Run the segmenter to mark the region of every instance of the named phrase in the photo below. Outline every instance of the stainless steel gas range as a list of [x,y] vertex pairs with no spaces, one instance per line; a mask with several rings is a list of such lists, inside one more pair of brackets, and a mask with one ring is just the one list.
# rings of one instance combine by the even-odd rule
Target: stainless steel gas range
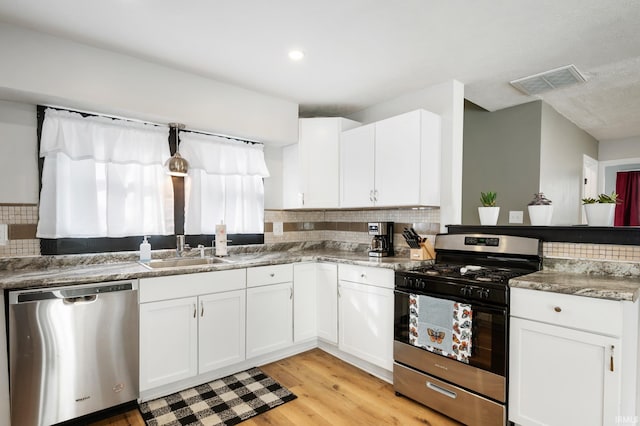
[[436,259],[434,264],[423,268],[395,273],[394,342],[394,387],[396,394],[408,397],[463,423],[470,425],[505,425],[507,421],[507,404],[509,312],[508,279],[540,270],[541,266],[540,242],[536,239],[508,236],[469,234],[439,234],[436,238]]

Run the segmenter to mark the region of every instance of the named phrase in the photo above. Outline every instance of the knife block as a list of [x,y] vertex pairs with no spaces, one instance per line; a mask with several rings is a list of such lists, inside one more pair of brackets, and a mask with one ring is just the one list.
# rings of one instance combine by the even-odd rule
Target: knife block
[[420,243],[420,249],[410,249],[410,260],[430,260],[435,259],[435,252],[433,247],[429,240],[425,240],[424,242]]

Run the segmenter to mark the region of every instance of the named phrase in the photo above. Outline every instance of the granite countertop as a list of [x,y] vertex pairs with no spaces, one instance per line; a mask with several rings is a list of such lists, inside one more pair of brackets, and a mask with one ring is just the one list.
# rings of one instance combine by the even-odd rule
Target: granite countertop
[[[0,289],[20,289],[68,285],[133,279],[224,270],[309,261],[321,261],[402,270],[418,267],[433,261],[418,261],[410,260],[408,255],[382,258],[369,258],[365,249],[349,250],[322,247],[300,250],[262,251],[232,254],[212,264],[172,267],[151,270],[137,262],[134,255],[114,255],[108,254],[34,257],[31,266],[25,258],[16,260],[14,264],[8,263],[5,271],[0,272]],[[190,257],[199,257],[192,252]]]
[[510,287],[522,288],[605,299],[621,301],[636,301],[640,293],[640,277],[631,275],[621,276],[594,274],[587,274],[583,272],[572,272],[553,270],[543,270],[534,273],[511,279],[509,283]]

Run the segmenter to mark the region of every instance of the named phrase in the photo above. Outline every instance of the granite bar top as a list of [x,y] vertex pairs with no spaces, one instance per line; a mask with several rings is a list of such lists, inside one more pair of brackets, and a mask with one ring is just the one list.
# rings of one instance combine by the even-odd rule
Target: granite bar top
[[[400,270],[415,268],[433,261],[410,261],[408,253],[402,256],[378,258],[370,258],[363,247],[354,247],[350,249],[318,246],[309,248],[291,247],[287,250],[262,250],[251,252],[238,251],[213,264],[172,267],[151,270],[135,261],[137,254],[110,254],[34,257],[31,264],[23,258],[16,258],[14,262],[6,262],[0,273],[0,289],[20,289],[70,285],[184,274],[311,261],[321,261]],[[194,250],[189,257],[198,257]],[[154,259],[159,255],[155,252]],[[175,252],[168,251],[171,255]]]
[[509,283],[510,287],[521,288],[605,299],[620,301],[636,301],[640,293],[640,277],[631,275],[625,276],[603,275],[588,274],[577,272],[569,272],[553,270],[543,270],[534,273],[511,279]]

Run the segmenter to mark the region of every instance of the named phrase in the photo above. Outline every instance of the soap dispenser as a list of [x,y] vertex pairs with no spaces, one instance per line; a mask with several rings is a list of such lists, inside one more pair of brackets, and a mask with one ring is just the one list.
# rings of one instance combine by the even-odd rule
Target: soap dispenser
[[145,236],[144,237],[143,242],[141,243],[139,248],[140,260],[142,262],[150,262],[151,260],[151,246],[147,239],[149,237]]

